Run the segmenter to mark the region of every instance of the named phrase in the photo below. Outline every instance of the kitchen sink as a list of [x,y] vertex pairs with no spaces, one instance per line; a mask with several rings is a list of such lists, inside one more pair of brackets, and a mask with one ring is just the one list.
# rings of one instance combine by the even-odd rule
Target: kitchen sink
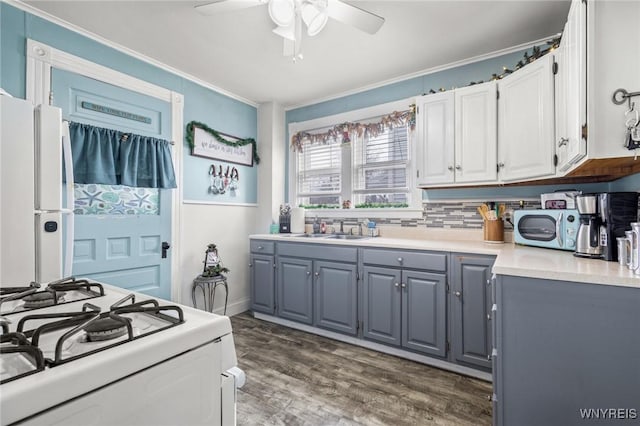
[[322,233],[314,234],[310,234],[306,233],[304,234],[293,234],[291,235],[297,237],[316,238],[327,237],[327,234],[320,234]]
[[361,235],[341,234],[334,234],[326,237],[329,239],[338,239],[355,240],[366,239],[370,238],[369,236]]

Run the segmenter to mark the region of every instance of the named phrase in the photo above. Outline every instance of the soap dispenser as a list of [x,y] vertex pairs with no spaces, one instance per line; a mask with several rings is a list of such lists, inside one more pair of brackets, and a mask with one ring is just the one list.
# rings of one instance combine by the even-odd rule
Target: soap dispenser
[[313,233],[316,234],[320,233],[320,225],[317,214],[316,216],[313,225]]

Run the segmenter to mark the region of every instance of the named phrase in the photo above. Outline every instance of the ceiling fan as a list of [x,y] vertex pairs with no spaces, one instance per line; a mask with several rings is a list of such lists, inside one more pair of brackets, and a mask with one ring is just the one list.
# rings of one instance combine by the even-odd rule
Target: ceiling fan
[[267,5],[270,18],[276,25],[272,32],[284,38],[284,44],[283,55],[292,57],[294,62],[298,59],[302,59],[301,47],[303,23],[306,25],[308,36],[313,36],[321,32],[330,18],[352,26],[370,34],[375,34],[383,24],[386,19],[365,10],[339,0],[218,0],[218,1],[194,7],[201,14],[210,15],[262,5]]

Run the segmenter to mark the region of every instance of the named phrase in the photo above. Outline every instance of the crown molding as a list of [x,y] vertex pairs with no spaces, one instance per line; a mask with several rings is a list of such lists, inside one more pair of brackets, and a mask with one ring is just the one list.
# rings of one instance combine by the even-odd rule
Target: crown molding
[[154,59],[134,50],[121,45],[50,14],[25,3],[19,0],[0,0],[0,2],[4,3],[60,26],[127,55],[135,58],[197,84],[203,87],[233,99],[257,108],[259,104],[254,101],[228,91],[205,81],[199,78]]
[[360,93],[392,84],[450,69],[493,58],[535,47],[560,35],[558,33],[550,36],[518,45],[465,59],[434,67],[375,83],[325,97],[285,107],[285,112],[325,102]]

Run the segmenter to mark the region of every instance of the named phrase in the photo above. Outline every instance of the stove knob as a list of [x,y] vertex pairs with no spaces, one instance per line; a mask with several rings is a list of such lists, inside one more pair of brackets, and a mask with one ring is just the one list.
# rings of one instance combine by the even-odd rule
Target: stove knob
[[566,242],[568,248],[574,248],[575,246],[575,240],[571,239],[567,239]]

